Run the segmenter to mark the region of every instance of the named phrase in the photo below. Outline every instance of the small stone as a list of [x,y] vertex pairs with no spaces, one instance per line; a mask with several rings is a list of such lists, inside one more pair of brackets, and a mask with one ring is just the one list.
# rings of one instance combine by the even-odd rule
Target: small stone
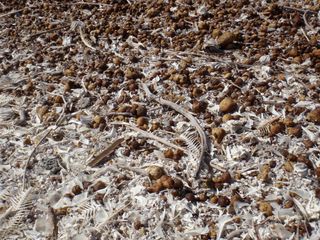
[[207,199],[207,197],[205,193],[200,193],[198,197],[198,200],[201,202],[205,202]]
[[206,104],[207,105],[205,102],[199,101],[194,101],[194,103],[192,105],[192,111],[195,113],[200,113],[205,112],[206,108]]
[[147,114],[147,110],[145,106],[139,105],[136,107],[136,114],[138,117],[142,116],[146,116]]
[[174,155],[174,151],[172,149],[168,149],[164,151],[164,156],[167,158],[173,159]]
[[293,127],[295,124],[292,118],[288,117],[284,118],[281,122],[287,127]]
[[217,204],[218,200],[218,196],[215,195],[210,198],[210,202],[214,204]]
[[283,168],[286,170],[284,171],[291,172],[295,169],[294,168],[291,162],[288,161],[283,164]]
[[93,186],[93,192],[95,192],[102,189],[106,187],[108,185],[106,183],[101,181],[97,181]]
[[298,138],[302,136],[302,130],[300,126],[296,126],[298,127],[288,127],[287,130],[288,134],[292,136],[298,137]]
[[269,216],[273,215],[272,210],[273,210],[271,205],[269,204],[271,203],[266,202],[262,201],[264,202],[260,202],[259,205],[259,211],[263,213],[265,214],[263,215]]
[[164,174],[165,176],[165,172],[163,168],[158,166],[149,166],[147,169],[148,174],[150,179],[155,180],[160,179]]
[[320,49],[314,49],[312,52],[312,56],[316,58],[320,58]]
[[49,84],[47,87],[47,91],[49,92],[53,92],[55,90],[55,86],[53,84]]
[[221,143],[223,139],[226,134],[226,131],[222,128],[213,128],[212,130],[212,134],[217,143],[219,144]]
[[222,118],[222,122],[224,122],[224,123],[230,120],[233,120],[234,119],[233,115],[232,115],[228,113],[229,114],[224,114]]
[[229,97],[224,98],[221,102],[220,101],[219,108],[220,112],[224,113],[228,113],[234,111],[236,109],[237,105],[235,101],[231,98]]
[[220,29],[214,29],[211,34],[212,37],[215,38],[221,35],[221,33],[222,33]]
[[202,91],[200,88],[195,87],[194,89],[193,87],[192,94],[193,97],[198,97],[202,95],[203,92]]
[[124,73],[126,78],[131,79],[136,79],[140,77],[140,73],[135,69],[131,67],[130,67],[126,69]]
[[105,119],[102,117],[98,115],[96,115],[93,120],[95,122],[93,123],[100,124],[102,123],[105,122]]
[[76,185],[72,187],[72,193],[75,195],[77,195],[81,193],[82,191],[81,187],[78,185]]
[[287,200],[286,202],[285,200],[283,207],[286,208],[290,208],[294,206],[294,202],[291,200]]
[[320,108],[317,108],[307,114],[307,120],[314,123],[318,125],[320,125]]
[[139,219],[137,219],[135,220],[133,226],[134,224],[134,229],[137,230],[138,230],[143,227],[143,225]]
[[230,201],[228,197],[224,196],[219,196],[218,199],[217,204],[222,207],[227,207],[230,203]]
[[165,175],[163,175],[160,179],[161,182],[163,187],[166,189],[173,189],[174,187],[174,181],[172,177]]
[[69,81],[67,81],[64,85],[64,91],[66,92],[70,92],[72,87],[72,83]]
[[314,170],[314,165],[312,161],[304,154],[300,154],[302,155],[299,155],[297,161],[304,164],[310,169]]
[[141,127],[147,124],[148,124],[148,122],[147,118],[143,117],[138,117],[137,120],[137,125]]
[[69,68],[70,69],[65,69],[63,72],[64,76],[66,76],[70,77],[71,76],[75,76],[75,71],[73,69]]
[[178,149],[174,152],[173,160],[174,159],[176,161],[180,160],[182,157],[184,153],[182,150]]
[[97,83],[89,83],[89,85],[87,87],[88,90],[91,91],[95,90],[97,85],[95,84]]
[[230,44],[237,39],[237,35],[231,32],[224,32],[219,38],[218,36],[217,43],[220,47],[225,47]]
[[182,74],[174,74],[172,75],[171,75],[169,79],[174,81],[178,84],[185,84],[189,82],[187,81],[189,81],[187,76]]
[[229,172],[225,171],[227,172],[225,172],[221,175],[217,177],[212,178],[212,181],[215,183],[230,183],[232,180],[232,178]]
[[291,48],[288,52],[288,56],[293,57],[297,57],[298,55],[299,54],[297,49],[295,48]]
[[270,168],[275,168],[277,166],[277,162],[275,160],[271,160],[269,163]]
[[28,136],[24,139],[23,144],[26,145],[32,145],[32,142],[30,136]]
[[174,183],[173,188],[176,189],[182,189],[183,187],[183,183],[180,179],[174,178]]
[[193,193],[187,193],[185,196],[185,197],[188,201],[193,202],[195,201],[195,197]]
[[284,124],[280,122],[277,122],[270,125],[270,127],[269,136],[272,137],[278,134],[279,133],[284,132],[285,128]]
[[121,59],[118,57],[114,57],[113,59],[113,63],[116,65],[120,65],[121,63]]
[[160,182],[156,182],[156,183],[147,188],[147,191],[151,193],[158,193],[164,189],[161,183]]
[[43,120],[45,114],[48,113],[49,109],[49,107],[45,105],[45,106],[38,107],[36,110],[38,116],[41,121]]
[[267,182],[271,179],[269,179],[270,168],[269,164],[264,164],[261,169],[258,175],[258,179],[259,179],[263,182]]
[[198,27],[200,30],[204,30],[208,29],[208,24],[204,21],[199,21],[198,26]]
[[128,106],[124,105],[120,105],[117,110],[117,112],[118,112],[122,113],[127,112],[128,108]]
[[59,104],[63,103],[63,98],[62,97],[58,95],[59,96],[55,96],[54,98],[54,102]]
[[160,123],[158,122],[152,122],[151,129],[149,130],[154,131],[160,128]]

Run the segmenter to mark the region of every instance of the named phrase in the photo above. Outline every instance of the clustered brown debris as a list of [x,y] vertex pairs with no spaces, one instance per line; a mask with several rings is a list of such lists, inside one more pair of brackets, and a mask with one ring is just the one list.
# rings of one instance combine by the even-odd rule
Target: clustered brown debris
[[[320,150],[320,6],[317,0],[293,1],[272,1],[235,0],[219,1],[169,0],[147,1],[116,0],[82,1],[13,0],[0,2],[0,238],[35,239],[50,237],[57,239],[103,239],[107,237],[117,239],[236,239],[282,239],[295,238],[316,239],[320,231]],[[181,136],[190,130],[190,123],[181,114],[146,97],[141,85],[146,83],[153,95],[177,104],[194,116],[205,133],[211,148],[205,153],[210,166],[201,165],[200,179],[190,179],[191,169],[199,163],[189,157],[191,151]],[[37,196],[39,204],[23,206],[23,197],[26,192]],[[195,147],[199,140],[191,134]],[[153,136],[163,138],[162,144]]]

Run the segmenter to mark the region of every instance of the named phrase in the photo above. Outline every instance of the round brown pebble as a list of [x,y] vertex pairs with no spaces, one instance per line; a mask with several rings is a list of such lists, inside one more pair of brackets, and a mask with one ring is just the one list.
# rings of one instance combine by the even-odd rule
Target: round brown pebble
[[279,133],[283,132],[285,129],[285,128],[284,124],[280,123],[281,122],[277,122],[270,125],[270,127],[269,136],[272,137],[278,134]]
[[201,101],[194,101],[192,105],[192,111],[195,113],[200,113],[205,112],[206,108],[206,103]]
[[314,123],[318,125],[320,124],[320,108],[317,108],[307,114],[307,120]]
[[131,79],[136,79],[140,77],[140,73],[135,69],[131,67],[130,67],[126,69],[124,73],[126,78]]
[[72,83],[69,81],[67,81],[64,85],[64,91],[66,92],[70,92],[72,87]]
[[72,193],[75,195],[77,195],[81,193],[82,191],[81,187],[78,185],[76,185],[72,187]]
[[300,126],[295,126],[297,127],[288,127],[287,129],[287,133],[291,136],[293,136],[298,138],[302,136],[302,130]]
[[198,197],[198,199],[200,202],[204,202],[208,199],[205,193],[200,193]]
[[297,49],[295,48],[291,48],[288,52],[288,56],[293,57],[297,57],[298,55],[299,54]]
[[60,96],[58,95],[54,97],[54,102],[59,104],[62,103],[63,103],[63,98]]
[[147,114],[147,110],[145,106],[139,105],[136,107],[136,114],[138,117],[142,116],[146,116]]
[[259,179],[263,182],[268,182],[269,180],[270,167],[269,164],[264,164],[261,169],[258,175],[258,179]]
[[101,181],[97,181],[93,186],[93,192],[95,192],[106,187],[107,185],[105,182]]
[[167,158],[173,159],[174,157],[174,151],[172,149],[168,149],[164,151],[164,155],[166,159]]
[[185,194],[185,197],[188,201],[193,202],[195,201],[195,197],[193,193],[189,193]]
[[148,122],[147,118],[143,117],[138,117],[137,120],[137,125],[141,127],[147,124],[148,124]]
[[154,131],[160,128],[160,123],[158,122],[152,122],[151,129],[149,130]]
[[160,179],[164,174],[165,176],[165,172],[163,168],[158,166],[150,166],[146,169],[150,179],[155,180]]
[[313,163],[306,155],[302,154],[300,155],[299,155],[297,160],[298,162],[303,163],[310,169],[314,169],[314,165]]
[[174,183],[173,188],[176,189],[182,189],[183,187],[183,183],[180,179],[174,178]]
[[170,189],[174,188],[174,181],[172,177],[171,176],[167,176],[165,175],[161,177],[160,180],[162,184],[162,186],[166,189]]
[[135,220],[133,226],[134,224],[134,229],[137,230],[138,230],[144,226],[139,219],[137,219]]
[[224,114],[222,118],[222,122],[224,122],[224,123],[230,120],[233,120],[235,118],[230,114]]
[[293,119],[289,117],[287,117],[283,119],[282,122],[286,127],[293,127],[295,125]]
[[184,153],[182,150],[178,149],[174,152],[173,160],[174,159],[176,161],[180,160],[182,157]]
[[101,205],[103,203],[103,199],[105,194],[99,193],[98,193],[94,195],[94,200],[100,203]]
[[210,202],[214,204],[217,204],[218,200],[218,196],[215,195],[210,198]]
[[219,38],[218,36],[217,43],[220,47],[225,47],[230,44],[234,41],[236,40],[237,36],[237,35],[231,32],[224,32]]
[[269,204],[271,203],[266,202],[262,201],[264,202],[260,202],[259,205],[259,211],[263,213],[265,216],[269,216],[273,215],[272,210],[273,210],[271,205]]
[[116,65],[120,65],[121,63],[121,59],[118,57],[114,57],[113,59],[113,63]]
[[159,181],[156,182],[149,187],[147,189],[148,192],[153,193],[158,193],[163,190],[163,186],[161,182]]
[[74,69],[70,68],[66,69],[63,71],[64,76],[70,76],[68,77],[73,76],[75,75],[75,73]]
[[53,84],[49,84],[47,88],[48,93],[49,92],[53,92],[55,90],[55,86]]
[[222,175],[212,178],[212,181],[215,183],[230,183],[232,180],[232,178],[229,172],[225,171],[227,172],[222,173]]
[[320,49],[314,49],[312,52],[312,56],[316,58],[320,58]]
[[212,37],[215,38],[222,34],[221,30],[219,29],[213,29],[212,33],[211,34]]
[[235,101],[231,98],[229,97],[224,98],[221,102],[220,101],[219,108],[220,112],[225,113],[233,112],[236,109],[237,105]]
[[285,201],[283,207],[286,208],[290,208],[294,206],[294,202],[293,201],[289,199],[290,200]]
[[228,197],[224,196],[219,196],[218,199],[217,204],[222,207],[227,207],[230,203],[230,201]]
[[219,145],[222,141],[225,135],[226,135],[226,131],[222,128],[213,128],[212,130],[212,134],[217,143],[219,143]]
[[102,117],[98,115],[96,115],[93,119],[94,123],[100,124],[106,121],[105,120],[103,117]]

